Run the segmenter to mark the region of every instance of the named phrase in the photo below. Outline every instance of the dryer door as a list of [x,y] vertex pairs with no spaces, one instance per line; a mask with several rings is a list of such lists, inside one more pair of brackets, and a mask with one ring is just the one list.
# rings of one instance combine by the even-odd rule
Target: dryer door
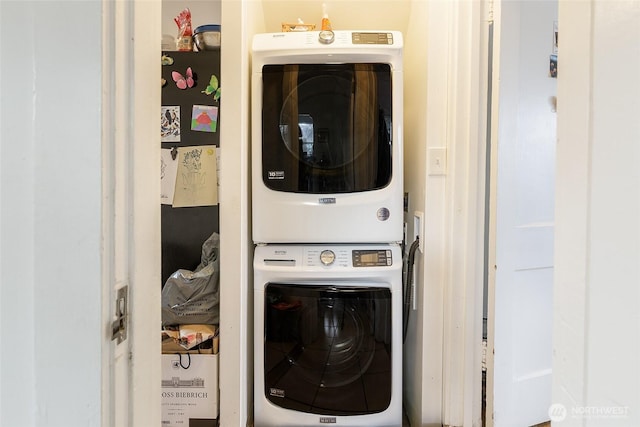
[[292,64],[288,65],[267,65],[263,67],[262,148],[262,175],[265,186],[271,190],[298,193],[328,194],[370,191],[386,187],[390,182],[392,174],[392,116],[391,69],[388,64]]
[[385,411],[391,402],[392,370],[391,325],[391,291],[387,288],[360,286],[314,286],[270,283],[266,286],[264,324],[264,377],[266,398],[274,404],[284,408],[316,414],[339,415],[359,415]]

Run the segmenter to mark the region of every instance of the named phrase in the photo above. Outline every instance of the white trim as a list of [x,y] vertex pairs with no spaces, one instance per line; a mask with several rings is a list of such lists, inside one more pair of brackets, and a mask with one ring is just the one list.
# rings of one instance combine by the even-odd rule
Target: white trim
[[[495,309],[496,249],[496,214],[490,214],[487,232],[487,243],[488,251],[486,255],[487,271],[487,313],[488,318],[487,325],[486,374],[485,427],[494,427],[494,400],[493,396],[494,384],[494,348],[495,326],[494,321]],[[497,149],[499,106],[497,101],[499,97],[500,65],[501,15],[501,1],[492,2],[492,10],[490,15],[493,22],[493,46],[492,83],[490,114],[492,118],[490,133],[490,143],[489,204],[488,208],[491,213],[496,212],[497,206],[497,164],[498,160]]]
[[220,170],[220,186],[221,286],[220,328],[221,351],[220,356],[220,424],[225,427],[251,425],[253,406],[252,392],[253,388],[252,363],[253,347],[251,342],[253,318],[252,313],[252,299],[249,294],[251,287],[253,247],[249,231],[250,217],[249,188],[250,176],[248,155],[249,151],[250,71],[249,59],[250,37],[248,28],[251,20],[250,9],[257,8],[257,4],[245,1],[223,0],[221,6],[221,21],[234,24],[227,26],[223,25],[224,47],[221,51],[221,85],[223,89],[222,102],[222,124],[220,130],[222,164]]
[[553,352],[552,370],[556,373],[552,381],[552,402],[563,404],[567,408],[588,403],[588,333],[590,264],[589,258],[591,247],[591,196],[593,133],[593,117],[594,5],[594,1],[576,2],[559,0],[558,11],[558,22],[568,22],[562,29],[563,46],[574,47],[562,52],[562,70],[558,77],[558,115],[558,142],[556,152],[556,160],[555,257],[553,307]]
[[445,242],[447,257],[444,289],[445,293],[443,368],[443,426],[481,425],[482,299],[483,294],[484,210],[486,79],[486,58],[479,55],[486,52],[486,28],[483,24],[483,2],[451,2],[450,55],[447,59],[450,77],[447,142],[449,149],[448,158],[452,160],[448,164],[449,172],[445,201],[448,219],[445,228],[449,232]]
[[[103,375],[102,422],[104,426],[117,426],[160,425],[161,414],[160,407],[160,222],[158,166],[160,162],[157,125],[160,100],[159,68],[160,50],[160,0],[135,0],[131,2],[103,1],[102,112],[103,193],[102,220],[103,245],[102,262],[102,316],[105,327],[102,368]],[[127,341],[117,346],[110,339],[110,327],[114,317],[115,288],[129,285],[129,316]]]
[[125,53],[128,58],[130,108],[131,114],[128,123],[121,123],[129,128],[128,152],[132,159],[126,172],[130,182],[130,200],[131,230],[129,243],[130,253],[130,271],[129,278],[131,317],[130,327],[131,351],[131,415],[130,422],[132,426],[160,425],[160,381],[154,381],[161,376],[160,362],[161,356],[160,337],[155,332],[161,323],[160,310],[161,276],[160,247],[160,210],[159,206],[160,182],[158,178],[158,168],[160,164],[160,151],[158,147],[158,108],[161,104],[159,75],[161,6],[160,0],[134,0],[127,21],[130,44]]

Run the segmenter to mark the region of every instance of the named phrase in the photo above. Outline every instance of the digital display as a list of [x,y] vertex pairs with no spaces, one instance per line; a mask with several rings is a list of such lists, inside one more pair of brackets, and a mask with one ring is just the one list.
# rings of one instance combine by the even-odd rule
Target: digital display
[[352,35],[352,44],[382,44],[389,45],[393,44],[393,37],[392,33],[373,33],[354,32]]
[[377,263],[378,261],[378,254],[376,253],[362,253],[360,257],[361,262],[366,263]]
[[383,267],[392,265],[392,259],[391,250],[385,249],[379,250],[354,250],[352,254],[353,267]]

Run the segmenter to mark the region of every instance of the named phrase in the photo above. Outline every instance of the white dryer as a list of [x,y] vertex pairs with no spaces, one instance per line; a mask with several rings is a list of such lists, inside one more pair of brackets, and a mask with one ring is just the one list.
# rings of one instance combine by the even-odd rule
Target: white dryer
[[254,36],[252,50],[252,200],[253,241],[257,243],[304,243],[315,242],[356,243],[398,242],[402,240],[403,204],[403,148],[402,137],[403,108],[402,35],[396,31],[336,31],[333,42],[327,44],[316,31],[261,34]]
[[266,245],[256,247],[254,261],[254,426],[297,427],[330,424],[345,426],[400,426],[402,421],[402,259],[400,247],[396,245],[374,244],[368,245]]

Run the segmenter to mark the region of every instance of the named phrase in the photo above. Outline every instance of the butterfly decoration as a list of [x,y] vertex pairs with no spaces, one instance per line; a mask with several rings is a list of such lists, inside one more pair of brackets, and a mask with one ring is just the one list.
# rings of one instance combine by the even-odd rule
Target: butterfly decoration
[[194,78],[193,72],[190,66],[186,70],[185,76],[176,71],[172,71],[172,78],[176,84],[177,87],[182,90],[193,87],[195,83]]
[[208,86],[202,91],[200,92],[209,95],[213,95],[215,101],[219,101],[221,94],[221,88],[219,87],[219,83],[218,79],[216,75],[212,75],[209,82]]

